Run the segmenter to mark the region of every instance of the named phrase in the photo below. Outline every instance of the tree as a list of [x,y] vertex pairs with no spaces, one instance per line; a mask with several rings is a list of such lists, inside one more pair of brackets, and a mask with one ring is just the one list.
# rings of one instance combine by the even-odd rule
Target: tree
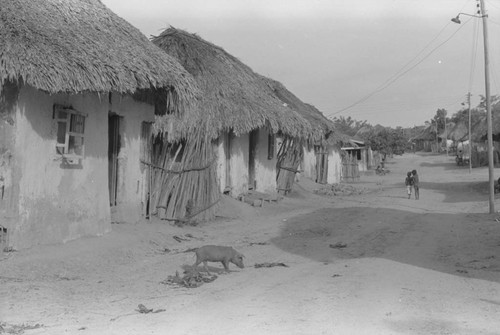
[[349,136],[354,136],[359,130],[360,129],[366,125],[367,125],[367,121],[359,121],[351,118],[350,116],[346,118],[342,116],[338,117],[335,117],[331,120],[333,121],[335,125],[337,130],[338,130],[342,133]]
[[436,131],[438,134],[444,131],[446,123],[449,122],[446,117],[447,113],[446,109],[441,108],[436,111],[436,114],[433,119],[435,124],[436,124]]
[[378,151],[383,157],[384,162],[387,155],[400,155],[404,154],[406,148],[407,148],[409,141],[402,128],[393,129],[391,128],[385,128],[378,131],[373,131],[367,136],[367,140],[372,150]]

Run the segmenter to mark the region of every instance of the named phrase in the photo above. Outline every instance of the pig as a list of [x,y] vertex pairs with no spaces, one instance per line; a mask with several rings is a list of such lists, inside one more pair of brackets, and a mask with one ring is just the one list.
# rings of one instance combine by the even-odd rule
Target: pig
[[236,265],[240,268],[244,268],[243,259],[244,255],[238,252],[231,247],[210,245],[207,245],[193,250],[196,255],[196,260],[193,266],[193,269],[196,269],[198,265],[202,262],[204,263],[204,267],[207,273],[210,274],[207,266],[207,262],[220,262],[223,264],[225,271],[229,272],[229,262],[230,262]]

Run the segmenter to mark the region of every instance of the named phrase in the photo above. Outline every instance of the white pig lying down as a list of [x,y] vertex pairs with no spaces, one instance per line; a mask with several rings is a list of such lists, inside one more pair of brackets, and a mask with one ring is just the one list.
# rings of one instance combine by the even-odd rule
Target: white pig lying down
[[233,263],[240,268],[244,268],[243,259],[244,255],[238,252],[231,247],[223,246],[207,245],[190,251],[194,251],[196,255],[196,260],[192,268],[196,270],[198,265],[202,262],[204,263],[204,268],[209,275],[210,273],[207,266],[207,262],[220,262],[223,264],[225,271],[229,272],[229,263]]

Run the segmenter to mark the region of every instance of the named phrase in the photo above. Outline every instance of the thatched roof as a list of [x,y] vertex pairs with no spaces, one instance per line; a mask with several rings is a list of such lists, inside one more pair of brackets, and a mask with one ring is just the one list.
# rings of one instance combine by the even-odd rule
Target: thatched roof
[[428,125],[428,126],[424,128],[421,132],[411,139],[413,142],[413,140],[430,141],[435,141],[436,139],[436,134],[432,126],[433,125]]
[[137,29],[111,11],[98,0],[0,0],[0,89],[8,81],[29,85],[49,93],[74,93],[83,91],[133,93],[139,90],[174,88],[182,101],[190,99],[195,85],[189,75],[178,62],[164,53],[154,45]]
[[469,133],[468,128],[468,124],[466,122],[462,121],[457,121],[449,131],[448,135],[447,133],[447,138],[450,139],[454,141],[463,141],[468,140]]
[[[473,141],[485,141],[487,138],[487,114],[483,113],[476,122],[472,124],[471,134]],[[492,136],[495,141],[500,141],[500,113],[493,110],[492,113]]]
[[262,77],[267,83],[277,97],[289,107],[300,114],[302,116],[311,124],[312,128],[310,139],[314,142],[320,142],[328,138],[331,142],[340,143],[348,141],[348,137],[337,130],[333,122],[325,117],[322,112],[318,110],[315,106],[303,102],[291,92],[281,83],[270,78]]
[[202,121],[205,125],[210,137],[215,138],[223,131],[231,130],[237,134],[246,133],[254,129],[267,125],[275,132],[281,131],[292,136],[300,136],[304,137],[311,132],[311,125],[301,116],[292,110],[276,97],[260,76],[250,68],[218,46],[204,40],[198,36],[175,28],[170,27],[151,40],[167,53],[177,59],[196,80],[202,96],[198,103],[199,109],[183,125],[194,126],[199,126]]

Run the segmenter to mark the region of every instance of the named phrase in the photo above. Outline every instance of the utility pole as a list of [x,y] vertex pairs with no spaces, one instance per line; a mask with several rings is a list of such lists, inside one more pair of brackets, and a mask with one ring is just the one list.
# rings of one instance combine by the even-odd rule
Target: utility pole
[[489,191],[489,213],[491,214],[495,212],[494,199],[494,164],[493,149],[492,126],[491,104],[490,91],[489,68],[488,34],[487,19],[486,11],[485,9],[484,0],[480,0],[481,13],[483,25],[484,50],[485,80],[485,92],[487,115],[487,149],[488,157]]
[[491,214],[495,212],[494,201],[494,166],[493,147],[492,124],[490,89],[489,70],[488,34],[487,21],[488,16],[485,9],[484,0],[480,0],[480,10],[476,13],[481,15],[475,15],[464,13],[459,13],[456,17],[451,19],[452,22],[460,24],[459,15],[465,15],[473,17],[482,18],[483,24],[484,54],[485,84],[485,93],[487,116],[487,147],[488,161],[489,187],[489,213]]
[[471,97],[471,93],[470,92],[467,94],[468,112],[468,120],[469,146],[469,172],[471,175],[472,167],[472,148],[471,129],[471,100],[470,102]]
[[448,156],[448,145],[447,138],[448,134],[446,120],[446,114],[447,114],[445,110],[444,115],[444,126],[445,140],[446,156]]

